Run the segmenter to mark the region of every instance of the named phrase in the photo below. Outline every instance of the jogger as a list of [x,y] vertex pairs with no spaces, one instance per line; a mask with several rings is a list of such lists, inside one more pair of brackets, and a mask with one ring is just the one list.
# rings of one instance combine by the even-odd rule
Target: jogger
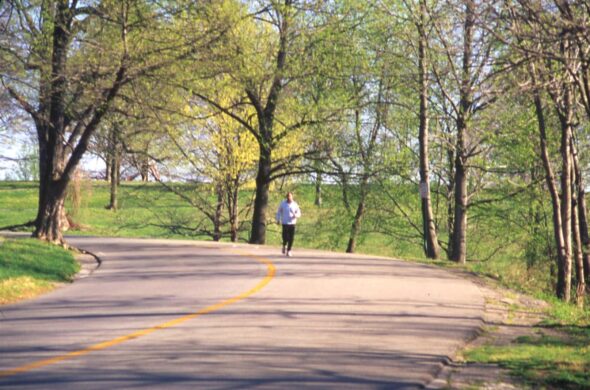
[[295,231],[295,225],[297,220],[301,215],[301,211],[297,203],[293,199],[293,193],[288,192],[285,200],[282,201],[276,213],[276,222],[282,224],[282,253],[288,256],[293,256],[291,251],[294,239]]

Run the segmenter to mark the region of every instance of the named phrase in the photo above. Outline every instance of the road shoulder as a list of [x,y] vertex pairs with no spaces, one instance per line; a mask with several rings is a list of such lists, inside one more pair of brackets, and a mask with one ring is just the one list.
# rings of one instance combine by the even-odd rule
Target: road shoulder
[[465,345],[447,365],[446,363],[436,377],[426,388],[431,389],[479,389],[494,390],[525,389],[530,388],[517,378],[510,375],[509,371],[495,364],[488,364],[465,362],[463,352],[482,346],[506,346],[514,343],[517,338],[524,336],[534,336],[539,334],[538,325],[546,318],[545,309],[549,306],[546,302],[531,297],[502,287],[495,281],[483,278],[462,270],[451,270],[450,272],[457,273],[470,280],[479,287],[485,299],[484,314],[484,323],[482,331],[478,336]]

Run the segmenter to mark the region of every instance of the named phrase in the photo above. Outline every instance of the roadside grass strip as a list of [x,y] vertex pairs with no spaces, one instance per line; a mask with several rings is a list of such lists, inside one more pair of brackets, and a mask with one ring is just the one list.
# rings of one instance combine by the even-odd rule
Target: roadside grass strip
[[218,310],[247,298],[263,289],[272,279],[277,271],[274,265],[269,259],[231,250],[232,253],[250,258],[266,266],[266,276],[261,280],[252,288],[240,294],[201,309],[196,312],[144,329],[140,330],[109,340],[98,343],[85,348],[67,353],[47,359],[37,361],[15,368],[0,371],[0,378],[7,377],[30,371],[42,367],[54,364],[59,362],[88,354],[92,352],[101,350],[144,336],[146,336],[156,331],[176,326],[195,318]]
[[527,383],[535,388],[584,389],[590,389],[590,327],[575,327],[567,326],[559,329],[564,332],[562,337],[543,334],[541,329],[538,335],[518,337],[512,345],[504,346],[484,346],[465,352],[465,357],[468,362],[493,363],[510,370],[511,374],[524,379]]
[[70,282],[80,267],[71,252],[59,247],[34,239],[4,239],[0,245],[0,304],[12,303],[24,299],[32,298],[54,288],[58,283]]

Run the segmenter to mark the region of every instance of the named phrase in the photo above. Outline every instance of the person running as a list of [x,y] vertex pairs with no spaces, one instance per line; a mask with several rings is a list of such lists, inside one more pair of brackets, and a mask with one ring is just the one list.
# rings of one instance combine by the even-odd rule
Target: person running
[[286,199],[281,202],[276,214],[276,222],[282,224],[282,253],[290,257],[292,256],[292,248],[295,232],[295,226],[297,218],[301,217],[301,211],[297,203],[294,201],[292,192],[287,192]]

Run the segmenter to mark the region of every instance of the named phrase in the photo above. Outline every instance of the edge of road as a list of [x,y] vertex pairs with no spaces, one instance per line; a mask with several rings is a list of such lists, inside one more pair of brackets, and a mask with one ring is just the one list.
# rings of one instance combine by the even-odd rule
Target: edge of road
[[74,257],[79,263],[81,267],[78,273],[74,276],[73,281],[74,281],[88,277],[94,272],[102,266],[102,261],[100,257],[93,253],[89,251],[79,248],[73,247],[78,253]]

